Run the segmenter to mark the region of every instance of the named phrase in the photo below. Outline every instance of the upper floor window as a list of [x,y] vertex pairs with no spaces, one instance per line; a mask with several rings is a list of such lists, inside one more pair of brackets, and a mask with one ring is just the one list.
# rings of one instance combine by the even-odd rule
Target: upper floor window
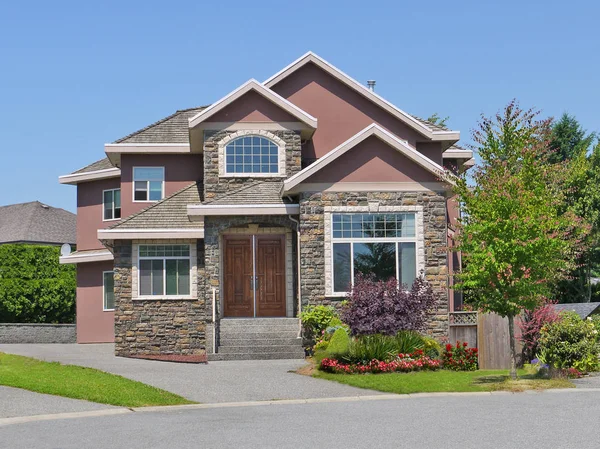
[[134,167],[133,171],[134,191],[134,201],[156,201],[161,200],[164,196],[164,167]]
[[113,220],[121,218],[121,204],[120,189],[113,189],[109,190],[103,190],[103,220]]
[[279,146],[269,139],[261,136],[245,136],[239,137],[229,142],[225,147],[225,174],[256,174],[256,173],[279,175]]

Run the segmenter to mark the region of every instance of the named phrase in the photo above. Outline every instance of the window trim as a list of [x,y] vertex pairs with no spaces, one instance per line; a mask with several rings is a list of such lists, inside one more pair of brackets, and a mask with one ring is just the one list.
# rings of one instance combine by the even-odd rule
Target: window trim
[[[117,218],[106,219],[104,216],[104,210],[105,212],[104,203],[104,198],[105,192],[111,191],[113,192],[112,209],[112,215],[114,218],[115,212],[114,191],[121,191],[121,188],[116,188],[112,189],[106,189],[102,191],[102,221],[104,222],[121,220],[121,217]],[[122,214],[122,207],[120,207],[121,211],[121,216]]]
[[[219,177],[226,178],[282,178],[286,178],[286,142],[273,133],[265,130],[248,130],[240,130],[227,135],[218,144],[218,155]],[[252,136],[265,138],[273,142],[278,147],[278,171],[273,173],[226,173],[226,146],[233,141],[241,137],[254,137]]]
[[[164,166],[132,166],[132,203],[155,203],[164,199],[165,197],[165,184],[166,170]],[[135,181],[136,183],[135,174],[135,170],[139,168],[142,169],[161,169],[162,171],[161,196],[160,200],[152,200],[148,199],[144,200],[135,200]],[[150,196],[150,188],[149,183],[150,181],[146,180],[147,194],[147,198],[151,197]],[[140,180],[141,183],[144,180]]]
[[415,217],[415,235],[412,237],[359,237],[355,238],[351,237],[333,237],[333,219],[330,220],[331,244],[330,264],[331,268],[331,288],[332,296],[343,296],[347,295],[348,291],[335,291],[335,284],[334,255],[333,245],[337,243],[350,243],[350,272],[351,284],[353,287],[355,278],[354,267],[354,243],[393,243],[395,246],[395,258],[396,262],[395,273],[396,279],[399,279],[400,269],[398,247],[398,243],[415,243],[415,270],[418,276],[418,267],[417,244],[418,234],[416,228],[417,213],[411,212],[335,212],[330,215],[334,215],[369,214],[393,215],[400,214],[413,214]]
[[[403,237],[389,238],[381,237],[379,242],[395,240],[402,242],[415,242],[416,266],[416,272],[418,277],[425,269],[424,229],[423,206],[418,205],[412,206],[380,206],[378,201],[371,201],[369,205],[361,206],[325,206],[324,211],[324,245],[325,265],[324,269],[325,277],[325,296],[334,298],[346,296],[347,292],[338,292],[334,291],[333,246],[334,241],[342,243],[343,238],[333,240],[333,214],[389,214],[414,213],[415,217],[415,237]],[[351,253],[353,256],[353,245],[351,245]],[[346,240],[354,240],[351,238],[346,238]],[[362,238],[356,238],[355,242]],[[352,272],[352,281],[354,275]]]
[[[193,275],[194,265],[193,260],[194,254],[192,244],[188,243],[165,243],[167,242],[159,244],[155,243],[139,243],[136,250],[137,260],[136,268],[137,272],[137,296],[131,299],[144,300],[171,300],[194,299],[192,286],[194,281]],[[170,295],[166,294],[166,263],[163,263],[163,291],[164,293],[160,295],[141,295],[141,260],[161,260],[166,262],[166,260],[181,260],[186,258],[189,262],[189,295]],[[140,256],[140,248],[143,246],[166,246],[169,245],[175,245],[188,246],[189,256]]]
[[105,275],[111,273],[113,276],[113,302],[114,300],[114,270],[110,270],[108,271],[104,271],[102,272],[103,288],[103,312],[112,312],[115,310],[114,305],[112,309],[110,309],[106,308],[106,290]]

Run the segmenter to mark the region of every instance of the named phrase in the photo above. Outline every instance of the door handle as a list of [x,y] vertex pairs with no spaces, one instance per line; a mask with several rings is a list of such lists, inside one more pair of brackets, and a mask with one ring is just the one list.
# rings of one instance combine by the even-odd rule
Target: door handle
[[258,276],[254,277],[255,276],[250,276],[250,287],[252,290],[260,288],[259,287],[259,278]]

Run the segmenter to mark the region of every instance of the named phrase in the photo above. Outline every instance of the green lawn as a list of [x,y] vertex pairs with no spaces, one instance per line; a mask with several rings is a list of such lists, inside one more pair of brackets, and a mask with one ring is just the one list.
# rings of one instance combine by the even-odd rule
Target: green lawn
[[431,392],[473,392],[505,390],[510,391],[522,391],[532,389],[565,388],[573,387],[572,383],[564,379],[540,379],[522,370],[519,371],[519,380],[513,381],[508,378],[508,371],[498,370],[463,372],[447,371],[443,370],[406,373],[366,374],[332,374],[315,370],[312,375],[317,378],[326,379],[361,388],[369,389],[392,393],[403,394]]
[[189,404],[193,403],[184,398],[160,389],[116,375],[110,374],[99,370],[72,365],[64,365],[54,362],[45,362],[31,358],[8,354],[0,353],[0,385],[20,388],[36,392],[118,406],[133,407]]

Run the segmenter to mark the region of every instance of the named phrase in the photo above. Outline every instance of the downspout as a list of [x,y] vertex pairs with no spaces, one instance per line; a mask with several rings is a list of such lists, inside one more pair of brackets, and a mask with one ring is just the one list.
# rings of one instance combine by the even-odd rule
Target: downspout
[[[289,215],[289,219],[293,222],[297,224],[297,284],[298,318],[300,315],[302,307],[301,296],[301,285],[300,281],[301,277],[300,256],[300,222],[296,219]],[[302,338],[302,324],[300,318],[299,321],[298,338]]]

